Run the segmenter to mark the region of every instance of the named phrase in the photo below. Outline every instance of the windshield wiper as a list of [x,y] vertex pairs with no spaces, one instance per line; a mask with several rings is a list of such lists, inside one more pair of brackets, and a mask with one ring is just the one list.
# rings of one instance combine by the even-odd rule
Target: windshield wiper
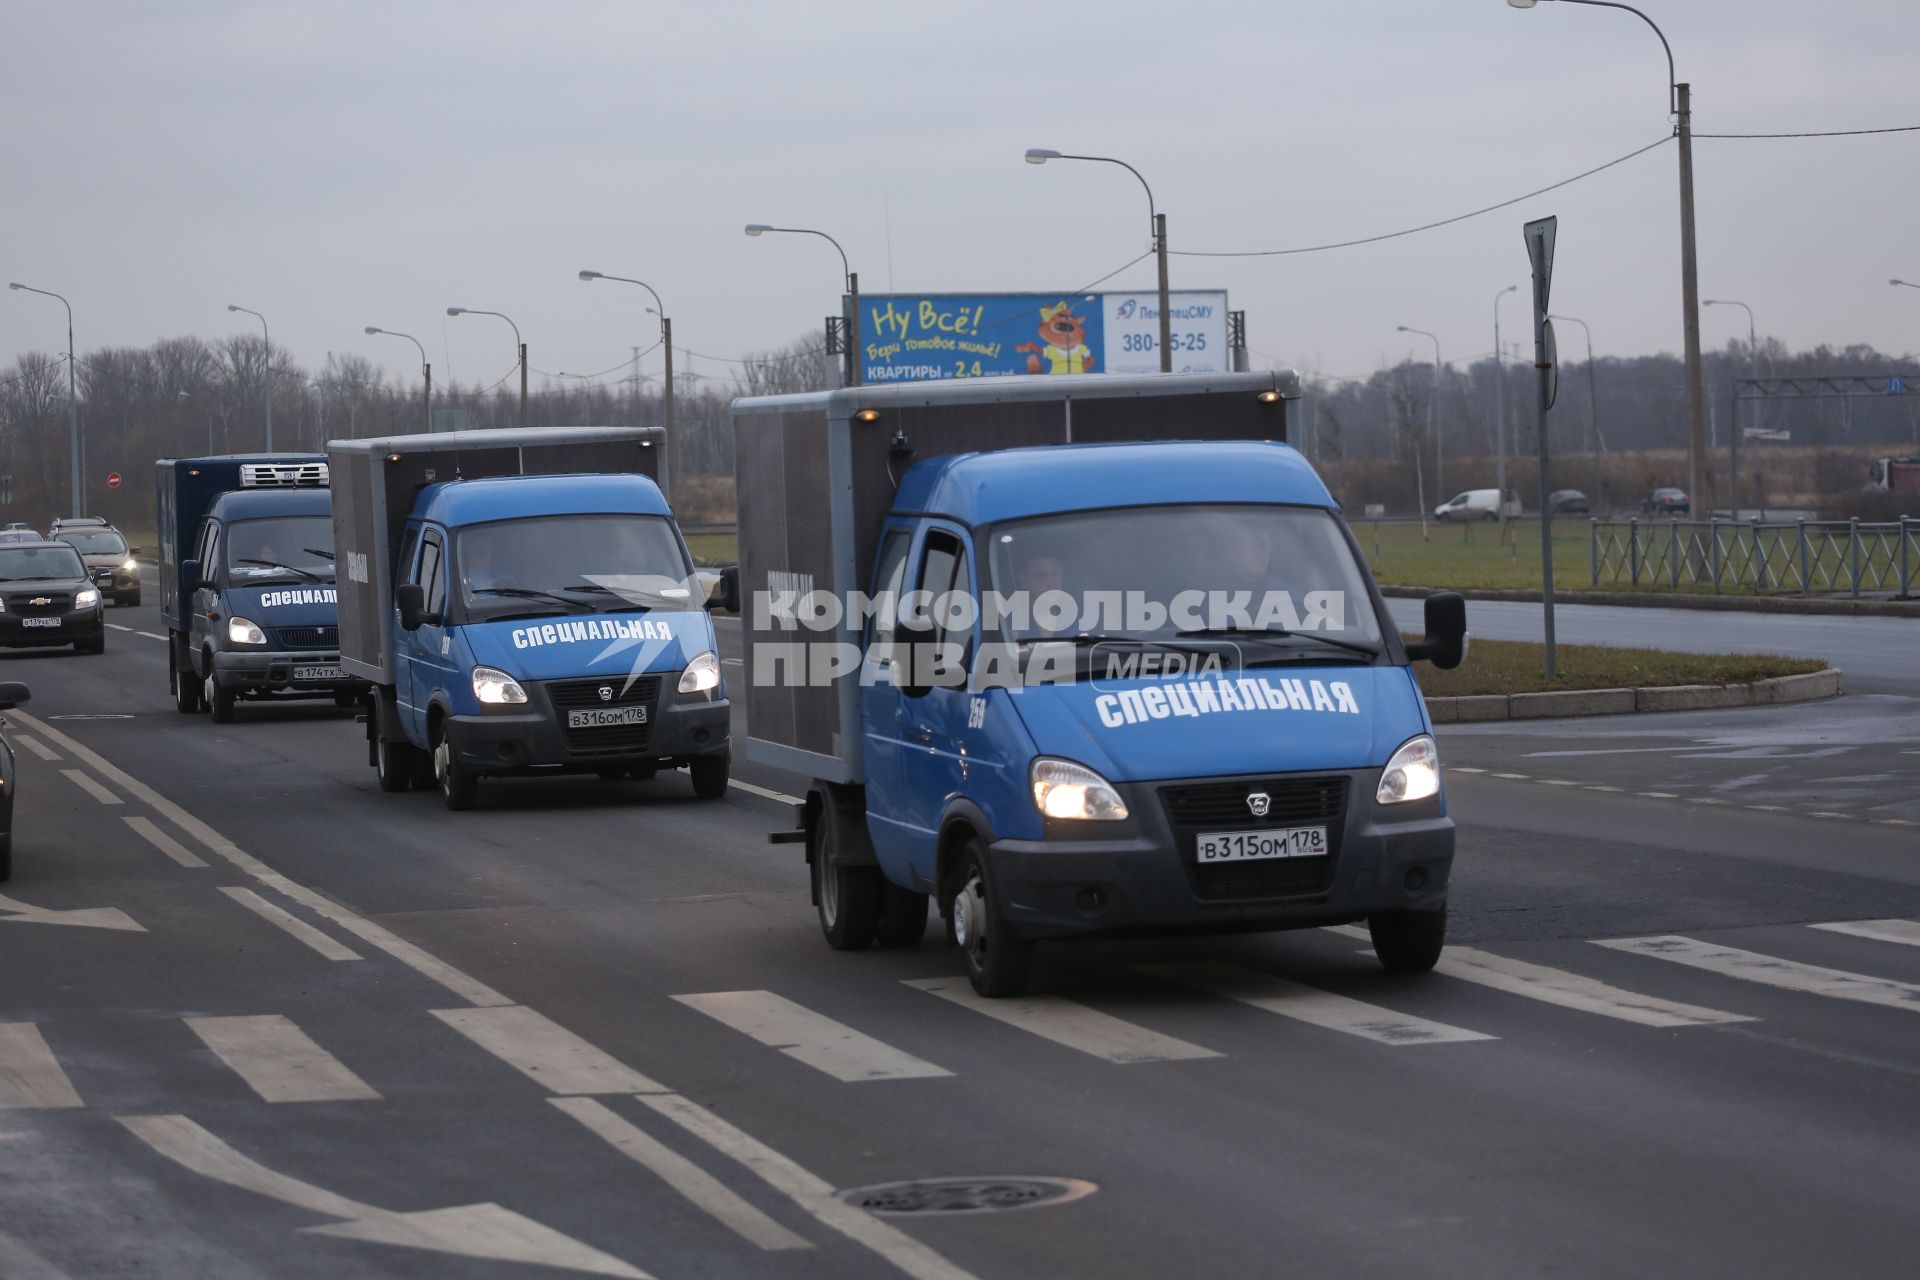
[[302,548],[303,553],[309,554],[321,557],[329,561],[333,561],[337,558],[333,552],[317,548]]
[[570,616],[566,611],[555,609],[535,609],[529,610],[487,615],[482,620],[489,622],[509,620],[521,620]]
[[298,575],[307,580],[315,582],[327,582],[325,577],[297,567],[276,561],[248,558],[237,558],[233,563],[259,566],[281,570]]
[[555,593],[541,590],[519,587],[477,587],[468,589],[472,595],[479,596],[487,595],[531,599],[541,599],[551,601],[572,612],[586,606],[584,602],[576,601]]
[[1382,651],[1378,648],[1362,643],[1336,638],[1317,631],[1297,631],[1275,626],[1266,628],[1244,627],[1214,627],[1183,630],[1178,633],[1182,637],[1223,639],[1250,638],[1263,641],[1298,639],[1316,642],[1376,659]]

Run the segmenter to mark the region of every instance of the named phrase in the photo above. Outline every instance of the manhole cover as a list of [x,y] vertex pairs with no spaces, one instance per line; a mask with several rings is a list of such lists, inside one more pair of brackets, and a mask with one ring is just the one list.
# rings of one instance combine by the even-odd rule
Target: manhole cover
[[1098,1189],[1095,1184],[1079,1179],[1047,1177],[944,1177],[893,1182],[841,1191],[840,1199],[876,1214],[964,1214],[1020,1209],[1067,1202],[1088,1196]]

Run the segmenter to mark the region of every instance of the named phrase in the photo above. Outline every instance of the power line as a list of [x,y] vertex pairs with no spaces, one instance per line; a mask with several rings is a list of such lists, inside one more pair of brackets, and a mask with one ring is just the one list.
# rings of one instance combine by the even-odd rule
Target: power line
[[1920,125],[1847,130],[1768,133],[1693,133],[1693,137],[1699,139],[1785,139],[1859,136],[1913,132],[1920,132]]

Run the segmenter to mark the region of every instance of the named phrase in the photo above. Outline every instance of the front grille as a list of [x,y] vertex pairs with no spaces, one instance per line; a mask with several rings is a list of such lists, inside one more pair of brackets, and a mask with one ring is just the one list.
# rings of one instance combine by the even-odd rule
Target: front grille
[[301,463],[248,463],[241,466],[241,488],[329,488],[329,465],[324,462]]
[[292,649],[334,648],[338,643],[338,632],[336,626],[311,626],[307,627],[285,627],[275,629],[274,636],[281,647]]
[[[633,679],[623,675],[606,678],[549,682],[544,686],[569,749],[578,755],[627,754],[644,750],[649,743],[662,680],[656,675]],[[631,707],[643,706],[649,709],[649,721],[643,724],[574,729],[566,727],[566,714],[571,709]],[[600,690],[609,690],[609,696],[602,698]]]
[[50,591],[52,592],[10,593],[5,597],[5,607],[9,613],[24,616],[41,616],[67,613],[72,607],[72,593],[68,591]]
[[[1231,899],[1261,898],[1319,893],[1329,887],[1343,832],[1348,779],[1339,777],[1284,777],[1162,787],[1159,793],[1186,868],[1201,898]],[[1278,858],[1200,866],[1195,859],[1195,834],[1202,831],[1245,830],[1323,825],[1327,827],[1330,855],[1313,858]],[[1255,817],[1249,807],[1248,796],[1263,791],[1269,798],[1267,814]]]

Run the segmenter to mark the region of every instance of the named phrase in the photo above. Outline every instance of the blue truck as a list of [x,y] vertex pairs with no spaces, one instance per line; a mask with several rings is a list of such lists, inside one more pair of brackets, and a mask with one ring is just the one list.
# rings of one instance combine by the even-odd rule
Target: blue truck
[[239,703],[327,697],[344,706],[356,701],[365,686],[343,673],[340,664],[328,469],[324,456],[306,454],[256,454],[161,460],[155,465],[161,615],[168,634],[168,679],[177,709],[186,714],[206,709],[216,723],[233,722]]
[[917,945],[934,901],[980,995],[1009,996],[1025,989],[1036,941],[1077,937],[1287,929],[1366,921],[1381,963],[1399,972],[1430,969],[1442,951],[1454,840],[1429,719],[1409,662],[1457,665],[1465,650],[1465,604],[1451,592],[1428,598],[1426,638],[1403,643],[1327,486],[1286,440],[1292,374],[970,380],[739,400],[734,404],[741,563],[728,593],[745,601],[747,757],[812,778],[790,839],[805,846],[814,904],[827,942],[836,949]]
[[332,442],[336,536],[343,558],[341,610],[344,666],[373,685],[367,727],[369,758],[382,789],[436,788],[450,809],[472,809],[483,777],[591,772],[609,780],[652,777],[659,769],[687,768],[695,795],[711,799],[725,794],[730,770],[730,708],[706,598],[661,487],[662,434],[651,428],[527,428]]

